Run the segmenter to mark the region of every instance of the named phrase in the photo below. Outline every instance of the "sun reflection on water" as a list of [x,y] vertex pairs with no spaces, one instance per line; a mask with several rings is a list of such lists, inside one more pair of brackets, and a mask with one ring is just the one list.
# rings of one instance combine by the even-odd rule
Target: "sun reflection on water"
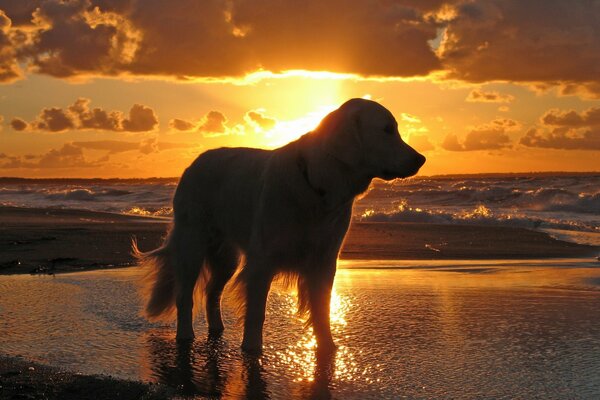
[[[316,338],[310,326],[295,343],[288,345],[284,350],[277,350],[273,352],[273,363],[286,370],[292,378],[292,382],[305,382],[310,383],[324,378],[328,381],[335,380],[335,382],[349,382],[362,380],[367,383],[372,383],[371,366],[360,365],[356,360],[355,350],[340,344],[334,356],[330,359],[330,363],[319,360]],[[344,337],[344,330],[347,324],[347,314],[352,305],[349,296],[338,294],[334,287],[332,292],[330,304],[330,317],[332,334],[335,340]],[[287,293],[283,299],[287,310],[287,314],[303,322],[307,322],[297,315],[297,300],[296,293]]]

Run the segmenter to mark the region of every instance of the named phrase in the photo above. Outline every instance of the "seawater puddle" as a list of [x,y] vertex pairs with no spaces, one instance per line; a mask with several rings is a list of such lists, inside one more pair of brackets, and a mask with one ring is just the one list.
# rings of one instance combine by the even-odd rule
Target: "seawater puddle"
[[46,276],[0,276],[0,353],[24,357],[82,373],[102,373],[124,378],[166,383],[189,395],[230,398],[337,398],[341,399],[422,398],[596,398],[600,397],[600,270],[597,263],[574,260],[528,261],[516,261],[340,262],[332,304],[332,327],[339,349],[334,358],[316,359],[312,334],[295,315],[295,295],[275,285],[270,296],[265,327],[265,352],[261,358],[244,357],[240,351],[241,333],[233,307],[224,301],[225,333],[221,339],[208,341],[203,316],[198,317],[195,327],[198,339],[187,347],[175,344],[173,324],[150,323],[139,316],[141,306],[136,287],[142,272],[137,268]]

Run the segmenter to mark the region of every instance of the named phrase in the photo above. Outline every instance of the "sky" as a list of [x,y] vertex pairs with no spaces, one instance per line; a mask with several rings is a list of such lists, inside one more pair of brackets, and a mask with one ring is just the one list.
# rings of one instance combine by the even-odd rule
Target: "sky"
[[322,117],[352,97],[364,97],[380,102],[396,116],[402,138],[428,158],[420,175],[546,171],[600,171],[600,0],[527,0],[363,0],[359,1],[291,0],[176,0],[0,0],[0,176],[39,177],[176,177],[204,150],[225,146],[276,148],[315,128]]

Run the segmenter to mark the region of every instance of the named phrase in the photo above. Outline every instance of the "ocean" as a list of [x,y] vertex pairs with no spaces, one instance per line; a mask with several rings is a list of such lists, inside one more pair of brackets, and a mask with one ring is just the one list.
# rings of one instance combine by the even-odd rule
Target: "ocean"
[[[585,244],[600,245],[600,173],[558,173],[546,174],[476,175],[419,177],[389,182],[375,180],[369,190],[354,205],[354,219],[358,221],[382,221],[514,226],[544,231],[559,239]],[[42,179],[0,178],[0,204],[21,207],[81,209],[126,214],[161,217],[169,217],[172,213],[171,199],[177,184],[177,178],[131,179]]]

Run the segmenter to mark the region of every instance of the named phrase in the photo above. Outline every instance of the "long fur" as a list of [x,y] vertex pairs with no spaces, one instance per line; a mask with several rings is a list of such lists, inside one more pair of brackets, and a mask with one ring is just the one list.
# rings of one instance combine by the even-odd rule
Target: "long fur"
[[[132,238],[132,253],[136,260],[137,265],[141,267],[144,272],[139,291],[145,305],[142,315],[150,321],[170,321],[176,316],[176,301],[178,290],[176,279],[175,263],[174,240],[173,230],[171,226],[162,245],[155,250],[144,252],[139,250],[136,238]],[[205,299],[205,288],[210,276],[208,269],[203,265],[200,270],[194,291],[194,315],[200,312]],[[180,257],[186,255],[180,254]]]
[[[395,119],[389,111],[377,103],[362,99],[352,99],[327,116],[315,130],[278,149],[224,148],[210,150],[200,155],[183,173],[173,200],[174,223],[161,247],[144,254],[133,241],[133,253],[145,272],[141,294],[146,300],[145,315],[151,320],[171,318],[179,306],[177,338],[188,339],[193,337],[190,304],[195,312],[206,305],[209,330],[220,332],[223,328],[220,312],[220,296],[224,285],[229,282],[232,296],[241,317],[245,314],[248,299],[252,299],[253,310],[245,315],[244,345],[251,349],[260,346],[259,339],[263,321],[259,317],[268,288],[274,278],[298,292],[298,311],[315,330],[324,346],[333,344],[324,312],[330,308],[325,302],[332,287],[337,256],[350,222],[353,200],[367,190],[374,176],[388,180],[415,174],[426,159],[400,139]],[[246,258],[240,263],[238,253]]]

